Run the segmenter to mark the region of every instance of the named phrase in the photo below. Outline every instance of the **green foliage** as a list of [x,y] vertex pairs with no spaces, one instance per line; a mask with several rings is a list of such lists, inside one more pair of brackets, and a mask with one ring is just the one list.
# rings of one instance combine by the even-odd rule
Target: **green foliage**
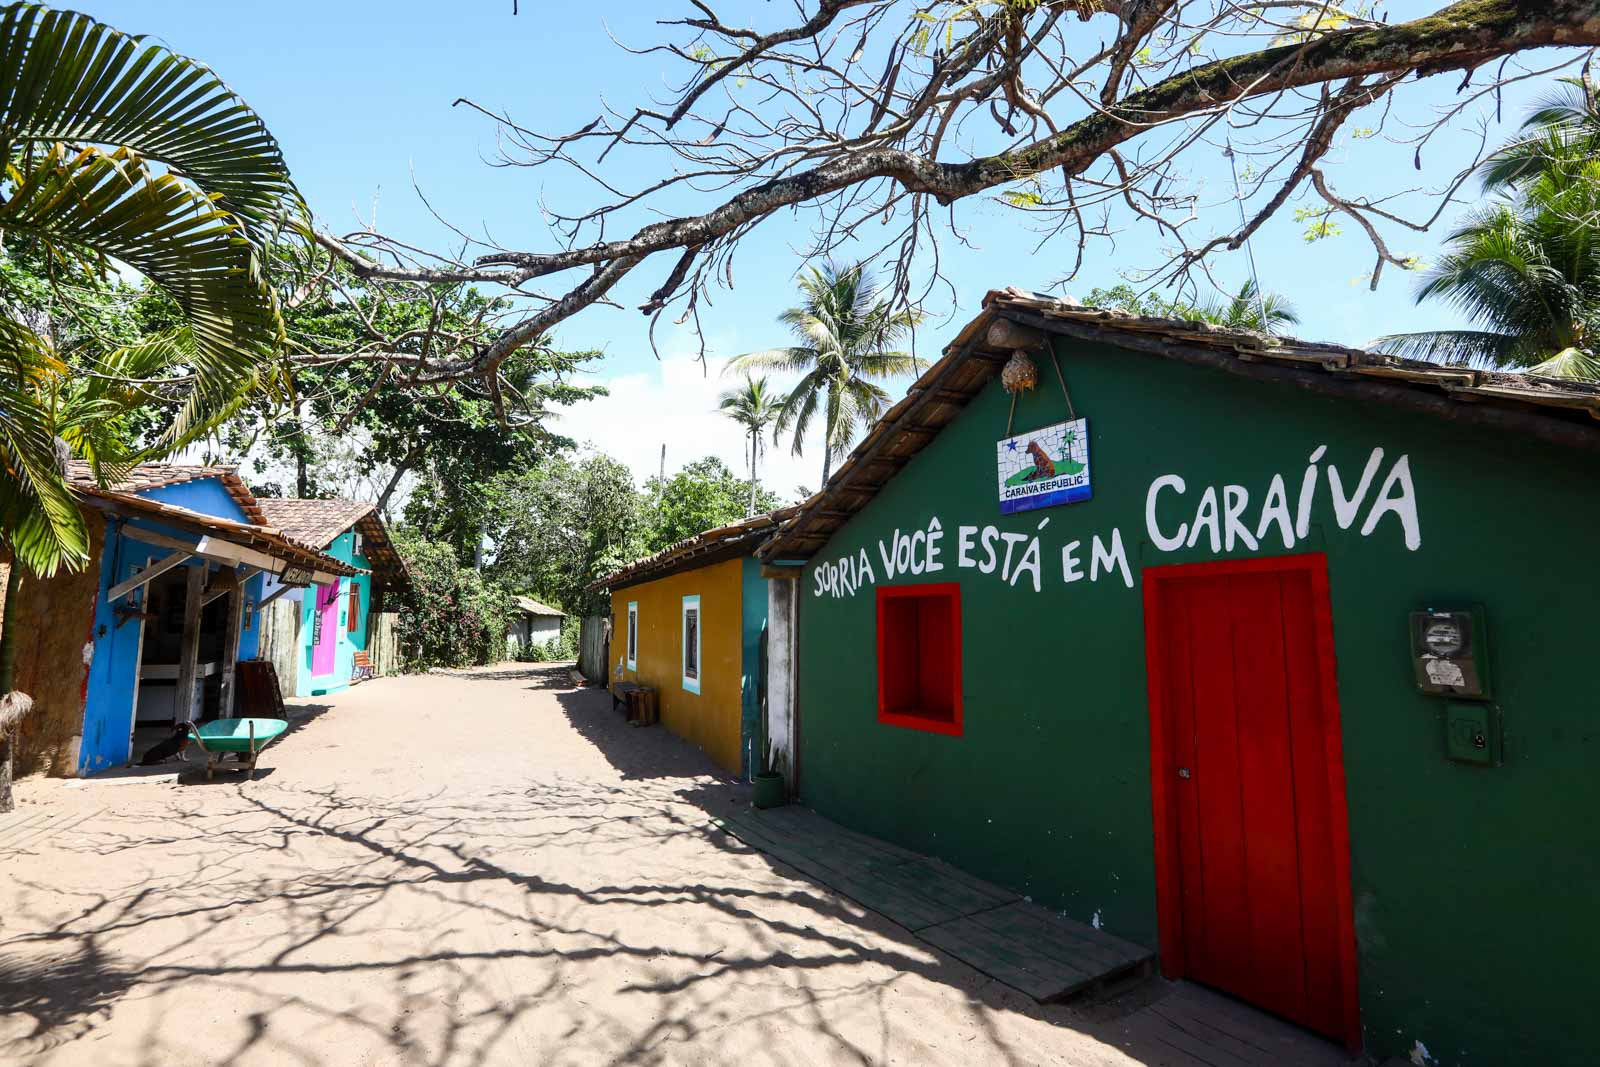
[[483,527],[494,546],[493,558],[484,569],[494,579],[580,617],[604,609],[605,595],[589,592],[587,586],[594,580],[645,554],[647,517],[629,467],[606,455],[595,455],[580,459],[565,455],[549,459],[533,469],[505,473],[481,488]]
[[[373,473],[377,503],[387,514],[391,497],[407,474],[419,476],[424,484],[421,512],[408,516],[433,538],[449,540],[466,563],[472,560],[483,527],[478,488],[503,470],[529,467],[573,443],[543,428],[550,405],[566,405],[604,392],[603,388],[568,385],[571,375],[598,352],[560,352],[542,338],[515,351],[502,366],[499,381],[505,417],[481,382],[466,381],[419,389],[404,388],[392,364],[382,360],[341,360],[295,370],[296,404],[290,418],[262,404],[231,425],[224,444],[236,455],[255,447],[257,455],[296,466],[296,485],[284,488],[290,495],[319,496],[337,492],[335,455],[348,455],[356,468]],[[387,354],[404,357],[438,356],[488,342],[508,304],[461,284],[412,287],[365,281],[321,251],[283,243],[273,248],[272,277],[284,308],[290,348],[300,353],[335,356],[379,347]]]
[[741,387],[723,392],[719,401],[719,411],[742,426],[748,438],[750,479],[748,483],[749,495],[747,516],[753,516],[758,510],[757,488],[759,459],[764,447],[763,437],[769,427],[775,423],[781,412],[781,403],[765,376],[753,377],[747,374]]
[[[256,115],[207,68],[146,39],[131,37],[77,13],[13,3],[0,11],[0,187],[0,232],[14,252],[0,279],[0,536],[25,566],[43,575],[87,560],[87,534],[60,464],[75,451],[104,479],[120,465],[179,449],[232,413],[241,392],[277,381],[273,360],[282,336],[282,321],[259,266],[265,231],[273,220],[305,214],[277,145]],[[108,291],[115,263],[130,266],[166,295],[180,312],[184,329],[130,354],[122,347],[134,339],[98,328],[95,299],[81,315],[72,310],[72,286]],[[177,408],[146,453],[132,454],[125,435],[128,415],[164,395]],[[141,372],[139,388],[94,383],[93,376],[129,378]],[[54,328],[62,310],[75,324],[66,337]],[[50,285],[51,297],[40,303],[40,285]]]
[[397,636],[408,671],[423,671],[437,667],[455,668],[498,662],[503,656],[515,602],[503,586],[458,563],[454,551],[447,545],[422,540],[402,530],[394,538],[411,574],[412,587],[398,598]]
[[1312,243],[1327,238],[1338,236],[1343,231],[1337,222],[1332,219],[1333,210],[1330,206],[1319,208],[1297,208],[1294,215],[1296,221],[1306,223],[1301,238],[1307,243]]
[[1418,287],[1416,301],[1441,300],[1465,315],[1470,328],[1388,335],[1374,342],[1388,352],[1455,365],[1524,369],[1547,376],[1600,381],[1594,341],[1600,334],[1600,164],[1595,157],[1600,145],[1600,103],[1586,72],[1581,79],[1560,79],[1558,92],[1544,101],[1526,119],[1520,134],[1487,159],[1482,173],[1485,187],[1499,192],[1500,198],[1468,214],[1447,240],[1445,253]]
[[1465,315],[1471,328],[1388,335],[1375,342],[1386,351],[1456,365],[1530,369],[1537,373],[1594,380],[1594,347],[1600,326],[1600,162],[1586,161],[1551,168],[1513,193],[1513,199],[1471,212],[1447,240],[1446,251],[1418,288],[1417,301],[1442,300]]
[[[708,457],[690,463],[663,483],[659,478],[651,478],[646,486],[646,497],[660,499],[653,520],[649,525],[645,536],[644,553],[651,553],[707,530],[731,524],[747,517],[747,502],[752,487],[750,482],[740,479],[717,457]],[[755,495],[755,514],[773,510],[779,502],[775,494],[757,487]]]
[[1005,190],[1000,195],[1002,200],[1010,206],[1021,209],[1033,208],[1043,206],[1045,202],[1043,197],[1039,192],[1030,190]]
[[799,343],[794,346],[747,353],[730,360],[729,369],[742,370],[759,367],[803,374],[784,401],[775,424],[775,434],[791,434],[793,454],[800,455],[808,428],[821,409],[824,433],[823,484],[835,459],[842,458],[862,428],[878,418],[886,408],[889,394],[875,382],[915,372],[914,357],[892,347],[911,332],[921,317],[916,311],[895,309],[894,302],[880,298],[880,290],[862,262],[848,267],[830,263],[805,271],[800,280],[801,303],[778,316]]
[[1480,174],[1485,190],[1505,190],[1530,184],[1550,171],[1600,156],[1600,92],[1586,69],[1581,76],[1557,79],[1555,89],[1536,104],[1525,119],[1520,134],[1503,145],[1484,162]]
[[[583,616],[604,612],[608,607],[606,593],[589,589],[593,582],[636,560],[702,531],[744,519],[752,487],[714,456],[691,463],[664,481],[653,477],[642,492],[636,489],[629,467],[606,455],[593,455],[580,459],[564,455],[547,460],[534,469],[505,473],[480,488],[482,526],[494,549],[483,570],[487,580],[563,608],[574,628]],[[758,487],[755,496],[757,510],[771,510],[780,503],[774,493]],[[562,658],[576,653],[576,628],[561,644]]]
[[1201,321],[1231,329],[1240,329],[1275,335],[1299,322],[1297,311],[1285,296],[1272,293],[1259,294],[1253,281],[1246,281],[1238,292],[1220,299],[1199,303],[1164,298],[1153,293],[1139,293],[1126,283],[1107,289],[1098,288],[1090,291],[1085,301],[1089,306],[1115,308],[1143,316]]

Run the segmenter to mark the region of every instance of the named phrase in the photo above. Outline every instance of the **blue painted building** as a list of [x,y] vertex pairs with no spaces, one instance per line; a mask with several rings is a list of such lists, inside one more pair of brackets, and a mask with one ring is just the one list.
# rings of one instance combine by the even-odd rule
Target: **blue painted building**
[[[357,654],[369,650],[371,616],[380,609],[387,594],[410,581],[374,504],[341,499],[262,498],[258,503],[268,523],[291,540],[316,548],[357,571],[354,575],[328,584],[283,593],[284,598],[298,600],[299,610],[293,680],[282,678],[285,687],[299,696],[323,695],[345,689],[355,676]],[[277,584],[270,579],[264,595],[270,600],[278,591]]]
[[149,464],[138,467],[113,486],[98,486],[85,464],[69,472],[91,526],[93,554],[87,573],[26,580],[8,611],[19,611],[25,621],[17,684],[36,696],[34,720],[20,746],[25,764],[31,752],[52,774],[85,775],[129,763],[151,742],[169,735],[177,722],[226,717],[234,713],[236,662],[256,657],[260,636],[260,608],[268,575],[327,586],[361,577],[361,568],[284,535],[268,525],[256,499],[230,468]]

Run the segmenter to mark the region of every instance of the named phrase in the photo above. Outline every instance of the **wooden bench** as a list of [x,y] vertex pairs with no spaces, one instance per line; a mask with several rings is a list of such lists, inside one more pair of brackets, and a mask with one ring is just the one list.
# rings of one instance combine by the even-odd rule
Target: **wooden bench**
[[613,710],[620,708],[626,711],[627,707],[628,694],[638,691],[641,687],[634,683],[618,682],[612,685],[610,692],[613,698]]
[[631,725],[651,725],[658,721],[659,716],[657,691],[651,687],[624,682],[614,683],[611,691],[613,698],[613,708],[620,706],[625,710],[627,722]]
[[369,653],[364,650],[356,650],[353,657],[353,666],[352,683],[372,679],[375,675],[374,668]]

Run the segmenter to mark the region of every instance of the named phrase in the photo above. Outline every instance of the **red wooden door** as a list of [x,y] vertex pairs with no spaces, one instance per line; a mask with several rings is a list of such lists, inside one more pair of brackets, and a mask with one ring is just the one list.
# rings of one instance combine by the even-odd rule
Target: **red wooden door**
[[1324,559],[1319,555],[1160,568],[1145,572],[1164,969],[1222,989],[1319,1032],[1358,1042],[1343,775]]

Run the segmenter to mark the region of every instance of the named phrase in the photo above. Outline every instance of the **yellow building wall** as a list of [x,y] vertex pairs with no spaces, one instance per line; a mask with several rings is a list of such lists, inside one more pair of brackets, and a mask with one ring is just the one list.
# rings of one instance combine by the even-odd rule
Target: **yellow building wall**
[[[611,677],[657,689],[662,722],[671,731],[698,746],[727,771],[739,775],[742,763],[741,715],[742,661],[741,655],[743,558],[737,558],[612,591],[613,624]],[[700,596],[701,656],[700,690],[698,694],[683,687],[681,664],[682,597]],[[638,603],[637,671],[626,669],[628,603]]]

